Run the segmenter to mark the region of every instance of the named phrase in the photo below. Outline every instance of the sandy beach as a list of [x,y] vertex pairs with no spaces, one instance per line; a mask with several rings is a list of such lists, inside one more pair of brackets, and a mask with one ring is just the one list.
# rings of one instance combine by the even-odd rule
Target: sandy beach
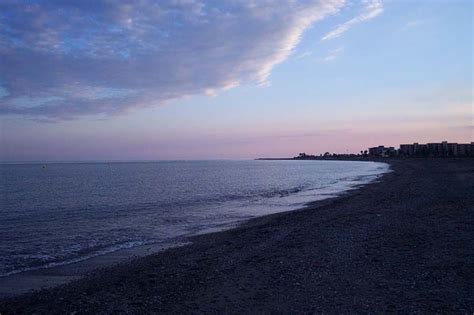
[[387,174],[379,181],[336,198],[314,203],[301,210],[271,215],[254,219],[232,230],[198,236],[191,239],[192,244],[170,249],[115,266],[94,271],[87,276],[60,286],[0,300],[0,314],[33,313],[55,314],[72,313],[219,313],[276,312],[355,313],[359,312],[448,313],[473,313],[474,307],[474,159],[424,159],[390,160],[393,172]]

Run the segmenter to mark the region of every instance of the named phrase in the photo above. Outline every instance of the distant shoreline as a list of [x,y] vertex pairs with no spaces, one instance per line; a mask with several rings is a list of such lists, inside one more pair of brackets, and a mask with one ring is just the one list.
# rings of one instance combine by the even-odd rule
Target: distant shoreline
[[431,160],[433,159],[438,160],[451,159],[449,160],[462,159],[474,159],[474,157],[470,156],[446,157],[422,157],[418,156],[408,157],[373,157],[371,156],[367,157],[363,157],[355,156],[357,157],[337,156],[333,156],[323,157],[315,156],[317,157],[305,158],[294,157],[280,158],[256,158],[255,161],[278,160],[306,161],[357,161],[378,162],[382,162],[389,163],[392,161],[417,160]]
[[474,206],[474,164],[472,159],[447,159],[413,159],[389,161],[394,172],[385,174],[380,181],[350,192],[340,197],[313,203],[303,209],[256,218],[235,229],[193,237],[191,245],[171,249],[124,264],[94,272],[89,276],[61,287],[0,301],[0,313],[61,313],[78,311],[87,313],[112,312],[144,313],[151,312],[179,313],[244,312],[406,312],[448,312],[471,313],[474,309],[472,275],[474,252],[471,243],[474,237],[472,229]]

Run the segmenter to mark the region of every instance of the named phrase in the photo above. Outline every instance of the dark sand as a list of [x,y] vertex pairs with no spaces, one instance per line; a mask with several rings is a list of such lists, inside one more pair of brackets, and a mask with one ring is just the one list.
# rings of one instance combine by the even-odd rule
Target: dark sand
[[97,271],[89,276],[62,286],[0,301],[1,314],[20,313],[145,313],[156,312],[179,313],[296,312],[337,313],[371,312],[460,313],[473,314],[474,308],[474,159],[421,159],[391,162],[394,172],[385,175],[380,182],[369,185],[338,198],[315,203],[302,210],[263,217],[252,220],[237,229],[194,237],[192,245],[171,249],[124,264]]

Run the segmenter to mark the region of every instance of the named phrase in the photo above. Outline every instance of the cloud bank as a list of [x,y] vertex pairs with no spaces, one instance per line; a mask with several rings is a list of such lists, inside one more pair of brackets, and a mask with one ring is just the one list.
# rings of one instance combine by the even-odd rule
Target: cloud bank
[[144,107],[159,105],[171,100],[194,94],[215,95],[216,91],[231,88],[243,83],[266,84],[273,67],[286,59],[298,43],[304,31],[314,23],[339,11],[345,5],[344,0],[298,1],[235,1],[163,0],[120,1],[92,0],[74,1],[42,0],[31,2],[8,1],[0,3],[0,114],[28,116],[39,119],[62,120],[87,115],[113,115]]

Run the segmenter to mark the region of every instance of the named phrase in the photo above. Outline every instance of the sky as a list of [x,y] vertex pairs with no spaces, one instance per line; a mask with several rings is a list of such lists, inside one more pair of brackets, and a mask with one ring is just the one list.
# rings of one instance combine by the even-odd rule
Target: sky
[[260,157],[289,157],[301,152],[320,154],[326,152],[353,153],[379,144],[397,146],[401,143],[450,141],[457,142],[473,142],[473,2],[468,0],[383,1],[379,0],[300,0],[235,0],[91,1],[28,0],[20,1],[0,1],[0,161],[132,160],[191,159],[246,159]]

